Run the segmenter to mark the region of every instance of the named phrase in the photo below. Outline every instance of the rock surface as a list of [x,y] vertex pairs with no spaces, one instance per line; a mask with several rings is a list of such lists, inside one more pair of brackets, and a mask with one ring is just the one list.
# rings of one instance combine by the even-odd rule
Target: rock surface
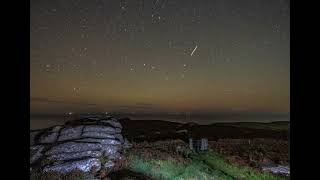
[[264,171],[268,171],[271,172],[275,174],[282,174],[286,176],[289,176],[290,174],[290,168],[288,166],[284,166],[278,165],[279,166],[262,167],[263,172]]
[[43,155],[42,152],[44,148],[45,147],[41,145],[37,145],[35,146],[31,146],[30,149],[30,164],[34,163],[35,162]]
[[30,165],[32,169],[37,169],[43,172],[48,172],[69,173],[73,171],[79,170],[85,173],[99,171],[101,168],[112,169],[115,161],[121,158],[122,149],[131,147],[131,144],[121,135],[122,126],[117,119],[110,116],[93,116],[91,117],[85,117],[81,119],[67,122],[61,126],[56,126],[49,128],[30,132]]
[[101,169],[101,163],[99,159],[95,158],[91,158],[82,160],[67,162],[59,164],[51,165],[47,166],[42,170],[45,172],[56,172],[65,173],[69,173],[76,170],[79,170],[83,172],[97,171]]

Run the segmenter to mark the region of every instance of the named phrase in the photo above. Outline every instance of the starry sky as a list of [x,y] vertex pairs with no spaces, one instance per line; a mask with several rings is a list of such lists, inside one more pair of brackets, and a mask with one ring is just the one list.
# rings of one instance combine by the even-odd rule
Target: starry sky
[[290,113],[290,2],[285,0],[118,0],[30,0],[30,69],[31,91],[30,98],[31,114],[44,113],[69,113],[105,112],[160,113],[187,112],[206,113],[210,112],[283,113]]

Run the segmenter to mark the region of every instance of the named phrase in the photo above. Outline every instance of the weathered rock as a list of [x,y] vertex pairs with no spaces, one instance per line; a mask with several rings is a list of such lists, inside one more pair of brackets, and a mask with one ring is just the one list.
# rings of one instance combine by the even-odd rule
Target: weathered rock
[[88,151],[92,151],[101,150],[102,146],[101,144],[95,143],[89,143],[71,142],[66,142],[53,147],[48,151],[47,150],[46,155],[49,155],[63,153],[79,152]]
[[104,157],[105,156],[109,157],[116,154],[121,148],[120,146],[109,145],[105,145],[102,147],[104,153]]
[[113,161],[109,160],[109,161],[105,163],[104,167],[107,169],[112,169],[114,167],[115,163]]
[[117,139],[122,143],[124,143],[124,140],[122,135],[120,134],[116,134],[114,135],[116,139]]
[[103,132],[97,132],[92,131],[88,132],[83,132],[83,135],[82,133],[81,137],[96,138],[102,138],[115,139],[115,136],[114,135]]
[[56,142],[58,136],[58,132],[45,132],[45,133],[41,135],[39,139],[39,143],[52,143]]
[[51,165],[46,166],[43,170],[45,172],[54,172],[65,173],[69,173],[75,170],[79,170],[83,172],[97,171],[101,169],[101,163],[99,159],[95,158],[91,158],[82,160],[67,162],[59,164]]
[[82,131],[84,127],[83,125],[78,125],[80,126],[68,127],[67,127],[61,130],[61,135],[70,134],[81,134]]
[[101,139],[95,138],[97,139],[93,138],[86,138],[84,139],[80,139],[76,141],[79,142],[88,142],[99,143],[105,145],[120,145],[121,143],[120,141],[113,139]]
[[[69,121],[62,126],[57,126],[37,131],[30,132],[30,164],[32,165],[32,169],[39,169],[45,172],[53,172],[68,173],[74,170],[79,170],[83,172],[89,172],[92,168],[96,167],[95,170],[99,170],[103,166],[110,169],[114,167],[114,161],[121,158],[121,152],[124,146],[130,146],[130,142],[125,142],[121,133],[122,126],[115,118],[103,116],[97,116],[95,117],[88,117],[74,121]],[[103,164],[98,160],[102,158],[107,158],[108,162]]]
[[111,154],[107,156],[110,160],[116,160],[121,158],[121,154],[118,152],[113,153],[115,154]]
[[42,155],[42,152],[44,148],[44,146],[42,145],[38,145],[34,146],[31,146],[30,149],[30,164],[32,164],[42,157],[43,153]]
[[101,122],[105,124],[109,124],[115,128],[117,128],[122,129],[122,125],[116,120],[112,119],[113,120],[101,120]]
[[101,132],[109,134],[114,134],[116,133],[116,129],[112,127],[97,125],[88,125],[84,127],[83,132],[90,132],[88,131],[97,132]]
[[30,132],[30,146],[33,146],[35,144],[36,140],[37,139],[35,139],[38,134],[42,132],[41,130],[37,131],[34,131]]
[[122,130],[120,128],[116,128],[115,131],[115,133],[121,133]]
[[62,161],[74,159],[78,159],[86,157],[98,158],[102,156],[102,152],[100,151],[83,151],[85,152],[68,153],[54,154],[47,157],[47,159],[52,160],[57,160]]
[[82,133],[82,128],[83,130],[84,126],[76,126],[74,127],[68,127],[61,130],[60,137],[59,135],[58,141],[62,141],[75,139],[80,138]]
[[51,131],[54,132],[59,132],[62,128],[62,126],[55,126],[53,127],[52,127]]

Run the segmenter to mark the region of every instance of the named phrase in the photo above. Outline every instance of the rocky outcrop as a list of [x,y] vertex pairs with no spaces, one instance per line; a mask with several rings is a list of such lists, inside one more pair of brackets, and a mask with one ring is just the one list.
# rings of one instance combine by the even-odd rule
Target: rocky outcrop
[[99,159],[95,158],[89,158],[87,159],[79,160],[75,161],[67,162],[59,164],[51,165],[44,167],[43,171],[46,172],[56,172],[65,173],[69,173],[75,170],[79,170],[86,173],[94,170],[96,171],[101,169],[101,163]]
[[77,120],[67,122],[62,126],[56,126],[41,130],[30,132],[30,164],[33,169],[38,169],[44,172],[49,172],[68,173],[77,170],[87,173],[88,172],[98,172],[101,168],[112,169],[116,160],[121,159],[121,153],[124,148],[130,148],[131,144],[121,135],[122,126],[117,119],[109,116],[105,117],[99,116],[94,117],[87,117]]

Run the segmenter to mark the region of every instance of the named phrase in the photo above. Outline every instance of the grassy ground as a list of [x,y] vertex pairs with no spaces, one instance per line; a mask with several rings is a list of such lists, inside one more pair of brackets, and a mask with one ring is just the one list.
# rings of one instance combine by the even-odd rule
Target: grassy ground
[[[159,180],[209,180],[213,179],[218,180],[231,180],[235,179],[258,180],[276,180],[285,179],[285,178],[251,168],[245,165],[239,165],[227,160],[226,156],[211,150],[207,152],[200,153],[196,153],[188,149],[188,145],[182,141],[178,140],[171,140],[167,141],[160,141],[152,143],[145,142],[143,143],[134,143],[132,148],[125,151],[123,155],[126,158],[116,162],[115,170],[109,174],[107,179],[131,179],[148,180],[152,179]],[[79,172],[75,172],[66,176],[58,174],[50,173],[40,174],[33,171],[30,178],[35,180],[50,179],[54,180],[63,179],[69,180],[79,179],[83,179],[84,175]],[[105,175],[101,176],[102,171],[99,171],[100,175],[96,175],[96,177],[105,177]]]
[[272,180],[283,179],[279,177],[266,172],[262,172],[256,171],[248,167],[244,166],[238,166],[227,162],[223,156],[214,152],[207,152],[209,153],[198,154],[200,155],[195,155],[194,159],[202,160],[204,163],[213,169],[215,169],[225,173],[226,174],[236,179],[260,180],[263,179],[268,180]]
[[260,172],[249,167],[244,166],[240,166],[230,163],[221,155],[212,151],[200,154],[188,151],[190,152],[184,152],[183,156],[185,157],[185,161],[178,161],[171,157],[166,159],[167,158],[151,158],[142,153],[136,153],[128,152],[126,155],[128,163],[128,167],[131,171],[138,172],[154,179],[174,180],[191,179],[201,180],[210,179],[224,180],[233,179],[263,180],[271,180],[284,179],[280,177],[266,172]]
[[233,179],[219,171],[213,171],[209,169],[209,167],[202,163],[197,161],[192,161],[186,164],[177,163],[171,160],[147,160],[137,156],[131,156],[129,161],[130,165],[129,167],[134,171],[142,173],[155,179],[170,179],[174,180],[193,179]]

